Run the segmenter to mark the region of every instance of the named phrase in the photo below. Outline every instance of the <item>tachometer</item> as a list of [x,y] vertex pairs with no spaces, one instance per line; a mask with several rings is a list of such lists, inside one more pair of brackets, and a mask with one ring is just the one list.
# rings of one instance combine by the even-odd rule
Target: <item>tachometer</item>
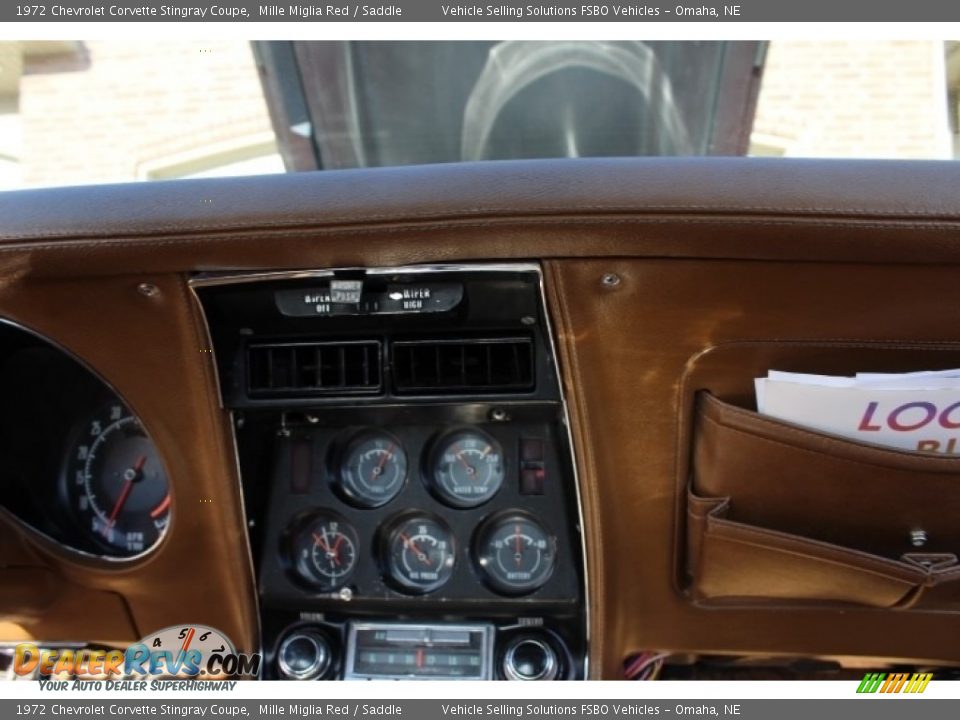
[[158,542],[168,524],[170,507],[169,485],[165,472],[154,445],[135,416],[120,403],[112,403],[98,411],[80,427],[70,448],[65,473],[66,494],[70,512],[82,530],[100,547],[117,556],[132,556],[146,551]]

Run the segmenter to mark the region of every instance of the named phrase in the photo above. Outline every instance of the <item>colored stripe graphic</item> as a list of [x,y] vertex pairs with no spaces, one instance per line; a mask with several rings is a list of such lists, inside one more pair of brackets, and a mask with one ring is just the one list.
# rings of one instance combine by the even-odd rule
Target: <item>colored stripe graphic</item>
[[885,673],[866,673],[856,691],[864,694],[881,693],[889,694],[896,693],[907,693],[916,694],[923,693],[932,678],[932,673],[894,673],[889,675]]
[[904,692],[909,693],[923,693],[932,678],[932,673],[919,673],[913,675],[910,682]]
[[857,693],[876,693],[882,682],[886,678],[886,674],[882,673],[867,673],[862,680],[860,685],[857,690]]

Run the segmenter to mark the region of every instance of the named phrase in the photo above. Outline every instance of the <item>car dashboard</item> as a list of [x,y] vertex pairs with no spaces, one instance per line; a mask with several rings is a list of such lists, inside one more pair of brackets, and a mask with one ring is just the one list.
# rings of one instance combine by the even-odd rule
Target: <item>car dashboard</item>
[[[960,173],[951,163],[677,158],[494,162],[0,193],[0,463],[0,641],[123,647],[165,627],[188,621],[218,629],[238,650],[263,653],[259,678],[302,680],[419,679],[583,680],[624,678],[640,657],[666,659],[668,677],[806,677],[902,666],[948,668],[960,662],[953,638],[960,627],[959,459],[878,450],[767,421],[755,413],[752,380],[773,369],[820,373],[899,372],[960,367],[955,297],[960,209],[955,192]],[[929,540],[925,564],[910,545],[919,528]]]

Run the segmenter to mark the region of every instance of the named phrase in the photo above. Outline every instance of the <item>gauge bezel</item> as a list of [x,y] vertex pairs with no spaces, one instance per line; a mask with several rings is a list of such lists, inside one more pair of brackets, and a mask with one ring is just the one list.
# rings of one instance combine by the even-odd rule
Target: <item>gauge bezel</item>
[[[558,537],[544,521],[532,513],[522,509],[515,508],[496,512],[485,518],[476,528],[471,539],[471,563],[483,583],[492,591],[502,596],[517,597],[535,593],[547,584],[556,570],[558,562]],[[520,585],[504,581],[488,570],[480,560],[486,553],[485,547],[489,544],[496,527],[516,520],[531,523],[539,527],[547,539],[550,555],[549,567],[545,574],[538,577],[535,583],[526,582]]]
[[[428,443],[422,467],[422,475],[426,486],[432,495],[445,505],[455,509],[471,509],[483,506],[492,500],[499,494],[507,480],[509,471],[507,460],[502,443],[488,432],[476,426],[462,426],[441,432]],[[485,495],[472,498],[465,498],[452,492],[438,480],[438,471],[441,457],[449,446],[462,436],[478,436],[497,450],[500,460],[500,479],[493,491]]]
[[[362,546],[357,528],[348,520],[338,513],[325,508],[307,511],[294,518],[288,525],[281,539],[281,554],[284,558],[286,566],[291,577],[297,584],[312,591],[333,592],[348,586],[356,574],[361,562]],[[348,573],[336,579],[331,579],[316,570],[311,560],[302,560],[299,554],[298,542],[311,526],[319,522],[332,522],[340,524],[338,531],[343,532],[353,544],[354,554],[352,565]],[[305,573],[304,567],[309,568]]]
[[[393,587],[404,594],[425,595],[432,593],[444,586],[452,579],[459,565],[457,538],[449,523],[440,516],[435,513],[420,509],[411,509],[387,520],[378,531],[379,539],[379,551],[378,555],[384,579]],[[417,520],[431,522],[444,530],[448,539],[448,555],[453,560],[444,576],[431,583],[423,584],[411,580],[395,570],[397,566],[393,561],[394,542],[398,539],[400,529]]]
[[[351,432],[334,442],[331,448],[328,466],[330,482],[337,495],[350,505],[363,509],[375,509],[385,506],[397,498],[403,491],[407,484],[410,474],[410,458],[404,445],[393,433],[374,427],[366,427]],[[402,455],[404,463],[403,475],[396,487],[391,493],[381,498],[373,498],[357,491],[345,478],[346,463],[352,451],[361,443],[372,438],[384,438],[392,442]]]

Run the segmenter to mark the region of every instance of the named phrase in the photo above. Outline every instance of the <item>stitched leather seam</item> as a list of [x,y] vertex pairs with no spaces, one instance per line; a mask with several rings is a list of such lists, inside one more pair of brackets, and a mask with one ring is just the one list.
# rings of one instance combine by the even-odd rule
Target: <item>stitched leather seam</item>
[[[882,559],[875,558],[829,543],[822,543],[802,538],[795,539],[789,534],[758,530],[734,522],[737,531],[757,537],[751,540],[720,533],[711,532],[709,528],[713,523],[708,520],[708,530],[704,537],[717,541],[739,544],[759,548],[763,550],[813,560],[870,574],[903,583],[917,585],[922,584],[927,574],[906,565],[902,566],[890,559],[888,566]],[[802,543],[809,542],[815,546],[849,559],[831,558],[805,552],[800,550],[771,545],[762,541],[763,537],[775,539],[784,539],[790,542]],[[891,574],[900,569],[907,571],[914,575],[913,580]]]
[[[585,224],[618,225],[710,225],[802,228],[811,226],[823,228],[942,231],[955,234],[960,226],[960,221],[947,223],[943,222],[887,221],[865,222],[854,219],[841,222],[825,221],[814,217],[777,221],[746,217],[738,219],[720,218],[650,218],[646,217],[620,218],[562,216],[550,217],[496,217],[482,222],[452,219],[442,222],[421,223],[408,227],[352,227],[363,220],[358,220],[349,227],[333,227],[329,224],[279,225],[296,230],[272,231],[271,226],[261,223],[239,224],[234,227],[206,227],[192,224],[181,226],[155,226],[144,232],[144,238],[162,231],[192,229],[205,233],[229,233],[237,230],[256,233],[263,229],[268,231],[254,237],[238,237],[232,234],[200,238],[195,232],[172,240],[132,240],[129,244],[142,245],[165,244],[187,242],[237,241],[262,240],[263,236],[276,237],[309,234],[335,234],[339,235],[420,232],[424,230],[500,227],[513,224],[528,226]],[[98,237],[94,235],[79,236],[70,233],[54,232],[0,234],[0,242],[13,242],[15,248],[22,244],[29,244],[31,239],[62,239],[62,243],[31,246],[38,249],[61,248],[66,241],[90,245],[109,244],[122,247],[119,242],[104,236],[99,239],[79,239]],[[136,229],[126,228],[108,232],[112,236],[136,237]]]
[[[896,221],[900,217],[913,219],[921,218],[949,222],[960,221],[960,213],[953,211],[941,211],[898,209],[894,212],[875,211],[866,209],[825,207],[789,208],[774,206],[740,205],[733,206],[685,204],[643,205],[642,209],[635,205],[579,204],[574,201],[565,205],[538,207],[524,214],[515,206],[491,206],[458,209],[452,212],[440,210],[422,212],[370,213],[359,209],[353,214],[282,221],[253,221],[241,223],[204,223],[200,218],[154,225],[155,230],[176,230],[227,231],[253,226],[263,228],[286,228],[314,224],[348,224],[371,221],[395,221],[444,220],[455,221],[459,218],[470,218],[487,215],[502,215],[506,218],[527,217],[533,219],[543,215],[576,211],[586,211],[598,214],[607,213],[639,213],[638,217],[658,213],[686,212],[713,213],[723,216],[754,212],[776,214],[804,220],[818,215],[831,215],[843,218]],[[304,202],[321,202],[316,199],[304,199]],[[0,235],[0,238],[17,237]]]

